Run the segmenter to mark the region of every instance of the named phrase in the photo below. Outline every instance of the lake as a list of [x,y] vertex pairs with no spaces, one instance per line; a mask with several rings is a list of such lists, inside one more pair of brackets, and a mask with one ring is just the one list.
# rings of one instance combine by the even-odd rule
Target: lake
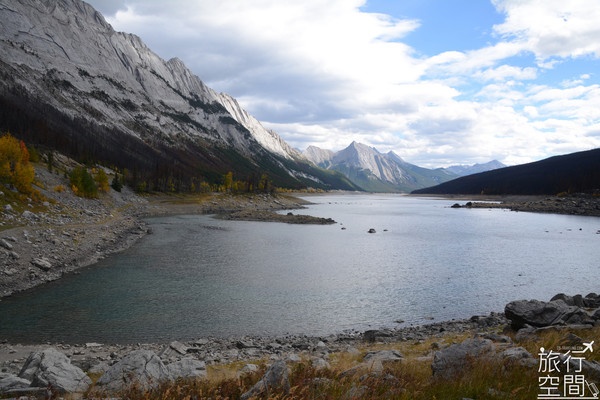
[[[203,215],[183,215],[148,219],[154,233],[143,238],[133,247],[62,279],[0,301],[0,338],[15,342],[125,343],[185,340],[208,336],[278,335],[293,334],[323,335],[345,331],[423,324],[503,310],[507,302],[518,299],[548,300],[557,293],[584,294],[599,291],[597,278],[600,255],[600,218],[475,209],[452,209],[453,200],[394,195],[334,194],[305,197],[317,204],[295,212],[336,219],[335,225],[292,225],[277,223],[226,221]],[[377,233],[366,233],[372,227]]]

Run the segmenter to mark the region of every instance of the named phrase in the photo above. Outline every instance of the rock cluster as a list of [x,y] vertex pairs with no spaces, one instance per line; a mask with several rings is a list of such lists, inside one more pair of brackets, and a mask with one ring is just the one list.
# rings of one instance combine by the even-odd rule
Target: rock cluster
[[570,297],[562,293],[555,296],[548,302],[536,300],[519,300],[508,303],[505,308],[505,315],[511,322],[513,328],[517,330],[524,328],[539,328],[560,325],[567,325],[580,324],[594,325],[596,321],[600,321],[600,296],[594,293],[591,293],[584,297],[580,295]]

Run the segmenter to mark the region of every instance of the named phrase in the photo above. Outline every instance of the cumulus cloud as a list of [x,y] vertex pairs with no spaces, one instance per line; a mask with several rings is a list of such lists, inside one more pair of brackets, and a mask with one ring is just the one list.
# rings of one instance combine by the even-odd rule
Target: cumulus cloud
[[494,158],[508,164],[531,161],[569,149],[578,150],[600,146],[598,134],[600,101],[599,90],[592,75],[580,72],[553,84],[540,81],[550,69],[563,68],[573,58],[600,56],[600,7],[590,7],[588,1],[491,0],[505,21],[489,28],[494,33],[486,46],[461,51],[451,50],[427,58],[405,43],[406,35],[419,33],[421,22],[411,17],[401,18],[363,11],[366,0],[308,0],[300,2],[283,2],[275,0],[88,0],[102,11],[115,29],[137,34],[163,58],[179,57],[203,80],[214,89],[232,94],[251,113],[295,147],[302,149],[310,144],[338,151],[354,140],[376,147],[381,151],[393,150],[409,161],[428,167],[488,161]]
[[568,57],[578,57],[586,55],[600,57],[600,23],[600,6],[588,0],[546,0],[542,2],[538,0],[492,0],[497,9],[506,15],[506,20],[501,24],[494,26],[494,30],[500,35],[523,44],[529,50],[542,60],[555,56],[563,58]]

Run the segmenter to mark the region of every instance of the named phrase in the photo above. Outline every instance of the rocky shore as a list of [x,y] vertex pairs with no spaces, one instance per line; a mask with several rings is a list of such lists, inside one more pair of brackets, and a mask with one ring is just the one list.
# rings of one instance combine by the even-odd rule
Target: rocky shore
[[[334,373],[338,379],[360,375],[359,383],[371,376],[396,380],[385,365],[412,362],[430,364],[432,379],[436,381],[457,379],[472,367],[474,359],[502,363],[504,370],[516,366],[537,367],[538,357],[522,347],[528,341],[540,339],[536,336],[555,330],[562,338],[560,344],[569,345],[568,349],[583,347],[587,334],[596,335],[600,326],[600,296],[591,293],[586,296],[555,295],[550,301],[524,300],[513,301],[506,305],[505,312],[421,326],[340,334],[323,337],[290,336],[280,337],[200,338],[189,342],[172,342],[168,344],[113,345],[94,343],[77,345],[51,344],[32,346],[4,343],[0,344],[0,394],[17,396],[31,393],[45,395],[49,387],[58,394],[88,392],[92,384],[91,376],[95,381],[92,392],[98,394],[117,394],[131,385],[151,388],[160,383],[178,378],[193,379],[205,379],[210,368],[227,367],[239,376],[258,371],[260,364],[270,366],[262,378],[240,398],[263,394],[264,388],[290,391],[289,385],[285,387],[289,366],[300,363],[308,363],[317,370],[334,370],[341,355],[351,355],[355,360],[351,366]],[[578,367],[591,381],[600,382],[600,362],[587,360]],[[399,349],[420,348],[410,360]],[[571,362],[567,356],[557,351],[556,356],[562,361]],[[355,386],[352,390],[358,389],[365,393],[369,386]],[[454,341],[455,337],[464,337],[459,342]]]
[[528,197],[515,197],[499,198],[498,202],[480,201],[470,201],[463,204],[456,203],[452,205],[452,208],[497,208],[508,209],[515,211],[562,214],[600,217],[600,196],[580,194],[576,195],[560,196],[546,198]]
[[[147,224],[143,221],[144,217],[184,214],[220,214],[235,220],[269,221],[319,224],[335,222],[331,220],[306,216],[279,214],[275,211],[301,209],[310,203],[289,195],[265,194],[232,195],[223,193],[213,193],[194,196],[159,195],[155,196],[138,196],[125,186],[120,193],[112,190],[96,199],[88,199],[75,196],[68,188],[68,180],[63,176],[41,167],[36,169],[36,179],[39,184],[38,188],[47,200],[40,205],[30,200],[22,204],[4,199],[5,204],[0,209],[0,291],[0,298],[58,279],[67,273],[76,273],[77,269],[90,265],[110,254],[127,249],[143,236],[150,233]],[[59,157],[66,170],[73,167],[71,160]],[[7,197],[1,190],[0,198]]]
[[237,212],[222,215],[222,219],[233,220],[255,221],[270,222],[277,222],[293,224],[315,224],[324,225],[337,223],[332,218],[326,218],[316,217],[308,215],[294,214],[291,211],[286,214],[281,214],[271,211],[242,210]]

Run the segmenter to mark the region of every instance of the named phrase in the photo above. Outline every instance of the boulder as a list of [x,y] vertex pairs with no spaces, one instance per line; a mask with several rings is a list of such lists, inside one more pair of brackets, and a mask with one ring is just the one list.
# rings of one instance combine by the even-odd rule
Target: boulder
[[329,363],[325,360],[321,358],[316,358],[311,361],[312,366],[317,370],[327,369],[331,368],[330,367]]
[[364,340],[368,342],[374,342],[378,340],[380,338],[388,337],[392,336],[391,333],[385,330],[368,330],[362,333],[363,339]]
[[44,388],[51,385],[54,390],[60,393],[81,393],[86,391],[92,383],[90,378],[79,368],[71,364],[69,359],[63,354],[52,348],[32,353],[26,361],[18,376],[23,379],[31,381],[31,386]]
[[583,300],[586,308],[596,308],[600,307],[600,295],[599,295],[595,293],[588,293]]
[[511,321],[513,329],[519,329],[527,325],[535,327],[542,327],[561,324],[581,324],[590,320],[590,316],[581,308],[574,306],[569,306],[563,299],[556,299],[550,302],[546,302],[535,300],[519,300],[508,303],[505,308],[505,315]]
[[493,357],[494,351],[494,347],[493,342],[487,339],[473,338],[460,343],[452,345],[442,350],[435,353],[431,366],[434,378],[443,379],[453,379],[462,374],[468,368],[472,366],[473,361],[480,359]]
[[0,373],[0,393],[5,393],[11,390],[18,389],[23,389],[27,388],[31,386],[31,381],[21,378],[20,378],[15,375],[4,373]]
[[255,397],[260,397],[268,393],[272,390],[277,390],[282,389],[285,394],[289,394],[290,386],[287,371],[287,367],[285,361],[279,360],[272,364],[260,381],[255,384],[252,388],[241,396],[241,400],[246,400]]
[[568,363],[571,371],[577,371],[585,376],[588,381],[592,382],[596,382],[600,381],[600,364],[596,361],[590,361],[585,359],[585,354],[580,355],[583,359],[579,360],[579,354],[577,357],[573,354],[559,354],[558,357],[562,366],[563,365]]
[[286,361],[292,363],[299,363],[302,361],[301,357],[296,354],[291,354],[287,357]]
[[167,359],[178,354],[181,355],[186,355],[188,350],[188,347],[181,343],[177,341],[173,341],[167,346],[159,353],[159,357],[164,358],[162,359]]
[[253,364],[247,363],[249,364],[245,364],[238,372],[238,376],[243,376],[245,375],[254,373],[258,371],[259,370],[259,366],[255,364]]
[[44,271],[49,271],[52,267],[52,265],[48,259],[44,258],[34,258],[30,263]]
[[207,378],[207,373],[206,366],[205,362],[195,359],[185,358],[181,360],[170,364],[166,367],[172,379],[181,378]]
[[158,356],[153,352],[149,350],[135,350],[123,359],[112,366],[101,376],[96,385],[99,389],[109,392],[116,392],[133,383],[138,383],[144,388],[156,386],[160,381],[169,380],[171,377],[168,370]]
[[395,350],[381,350],[383,351],[372,352],[368,352],[365,356],[363,360],[365,362],[372,362],[376,360],[383,362],[396,362],[402,360],[403,356],[401,353]]
[[11,250],[13,249],[13,245],[8,242],[8,241],[4,239],[0,239],[0,246],[6,249],[7,250]]
[[329,352],[329,348],[323,341],[319,341],[315,347],[315,352],[322,353],[327,353]]
[[518,365],[523,366],[533,366],[537,365],[537,359],[530,354],[527,350],[522,347],[512,347],[503,351],[500,355],[504,362],[505,366],[514,366]]
[[33,220],[31,219],[36,219],[38,218],[37,215],[27,210],[22,213],[22,217],[28,219]]

